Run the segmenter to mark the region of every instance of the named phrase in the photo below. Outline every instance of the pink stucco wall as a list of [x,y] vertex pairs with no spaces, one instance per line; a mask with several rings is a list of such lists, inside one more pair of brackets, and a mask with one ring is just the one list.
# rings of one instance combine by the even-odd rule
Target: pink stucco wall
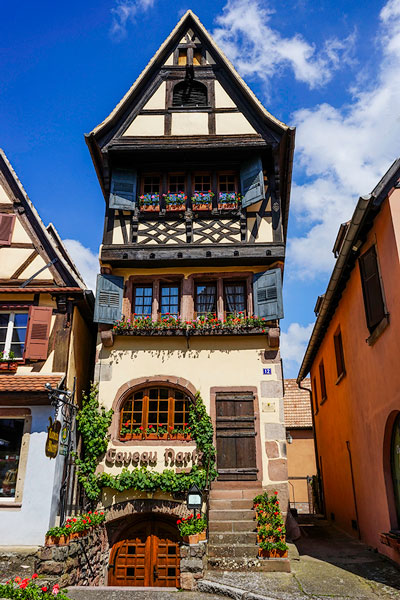
[[[395,512],[390,470],[390,430],[395,414],[400,411],[400,267],[399,260],[400,238],[400,190],[396,189],[384,203],[360,252],[365,252],[372,244],[376,244],[387,310],[390,314],[390,323],[371,347],[366,343],[369,333],[366,322],[359,267],[356,263],[311,369],[311,380],[316,379],[318,399],[321,400],[318,367],[320,360],[324,360],[327,391],[327,399],[320,407],[315,417],[316,434],[325,494],[327,517],[333,513],[337,525],[356,536],[358,532],[353,529],[351,521],[357,519],[351,477],[350,464],[346,441],[350,442],[358,515],[358,522],[362,540],[400,563],[400,553],[382,544],[378,534],[399,526]],[[337,384],[337,376],[333,336],[339,326],[342,334],[346,374]]]

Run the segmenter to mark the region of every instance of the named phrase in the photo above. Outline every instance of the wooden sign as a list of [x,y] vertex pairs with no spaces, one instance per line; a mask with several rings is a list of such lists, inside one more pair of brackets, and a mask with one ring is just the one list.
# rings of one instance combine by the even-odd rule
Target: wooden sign
[[56,458],[58,450],[59,440],[60,435],[61,423],[57,421],[52,422],[52,418],[49,416],[49,425],[47,428],[48,432],[47,437],[45,448],[45,453],[47,457],[52,458]]

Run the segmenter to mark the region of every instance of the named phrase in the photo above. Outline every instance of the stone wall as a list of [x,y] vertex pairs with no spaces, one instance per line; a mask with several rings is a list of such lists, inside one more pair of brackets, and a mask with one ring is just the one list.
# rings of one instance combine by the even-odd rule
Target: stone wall
[[63,587],[75,585],[107,585],[107,570],[109,558],[109,545],[105,527],[99,527],[89,532],[87,536],[70,540],[69,544],[64,546],[43,546],[39,548],[35,565],[35,571],[39,574],[51,578],[56,577],[59,584]]
[[192,590],[196,589],[198,580],[203,578],[207,563],[207,559],[206,555],[207,551],[207,542],[201,542],[195,545],[190,545],[183,543],[180,547],[180,554],[181,558],[180,567],[180,581],[181,589],[186,590]]

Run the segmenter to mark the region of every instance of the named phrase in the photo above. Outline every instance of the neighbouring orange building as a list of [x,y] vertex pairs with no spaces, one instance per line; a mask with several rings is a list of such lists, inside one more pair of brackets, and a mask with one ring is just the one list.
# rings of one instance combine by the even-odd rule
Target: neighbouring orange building
[[400,334],[400,159],[397,159],[370,195],[359,198],[351,221],[341,225],[333,250],[337,260],[325,294],[319,297],[315,309],[317,319],[296,381],[301,382],[310,372],[312,385],[316,443],[327,517],[340,527],[394,560],[400,563],[400,370],[399,366]]
[[[300,513],[312,513],[316,511],[313,495],[313,478],[316,474],[316,467],[314,439],[310,395],[307,389],[299,389],[295,379],[285,379],[284,416],[286,430],[288,475],[290,508],[295,509]],[[310,388],[310,380],[306,379],[303,383],[304,388]]]

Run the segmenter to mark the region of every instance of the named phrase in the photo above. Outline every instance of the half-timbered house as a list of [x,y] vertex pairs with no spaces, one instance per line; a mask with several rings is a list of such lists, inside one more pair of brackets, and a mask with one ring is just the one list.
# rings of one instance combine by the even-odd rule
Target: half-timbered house
[[[72,391],[75,383],[75,400],[79,402],[82,389],[87,389],[93,356],[94,342],[92,321],[94,300],[92,292],[87,290],[82,278],[63,245],[53,225],[45,227],[3,151],[0,150],[0,532],[0,546],[33,546],[43,544],[46,531],[56,523],[62,506],[74,499],[61,498],[61,486],[65,488],[67,472],[64,457],[55,444],[52,459],[44,454],[49,423],[55,419],[55,409],[50,404],[49,395],[45,385]],[[62,423],[62,414],[57,418]]]
[[193,13],[188,11],[111,114],[86,137],[105,201],[105,226],[100,255],[101,267],[96,296],[95,321],[99,323],[98,349],[95,369],[101,405],[114,409],[108,453],[99,467],[120,490],[107,489],[103,495],[104,505],[109,507],[108,526],[111,546],[109,580],[112,585],[192,586],[191,573],[180,573],[176,518],[186,514],[182,496],[158,490],[151,498],[122,482],[123,474],[144,466],[146,472],[161,472],[167,467],[179,474],[197,472],[196,443],[190,427],[190,411],[198,391],[212,420],[217,457],[218,480],[212,482],[208,505],[209,525],[209,561],[219,564],[230,557],[239,560],[257,555],[251,499],[262,490],[279,490],[285,507],[287,496],[282,370],[279,349],[279,319],[283,318],[282,283],[295,131],[270,115],[251,91]]

